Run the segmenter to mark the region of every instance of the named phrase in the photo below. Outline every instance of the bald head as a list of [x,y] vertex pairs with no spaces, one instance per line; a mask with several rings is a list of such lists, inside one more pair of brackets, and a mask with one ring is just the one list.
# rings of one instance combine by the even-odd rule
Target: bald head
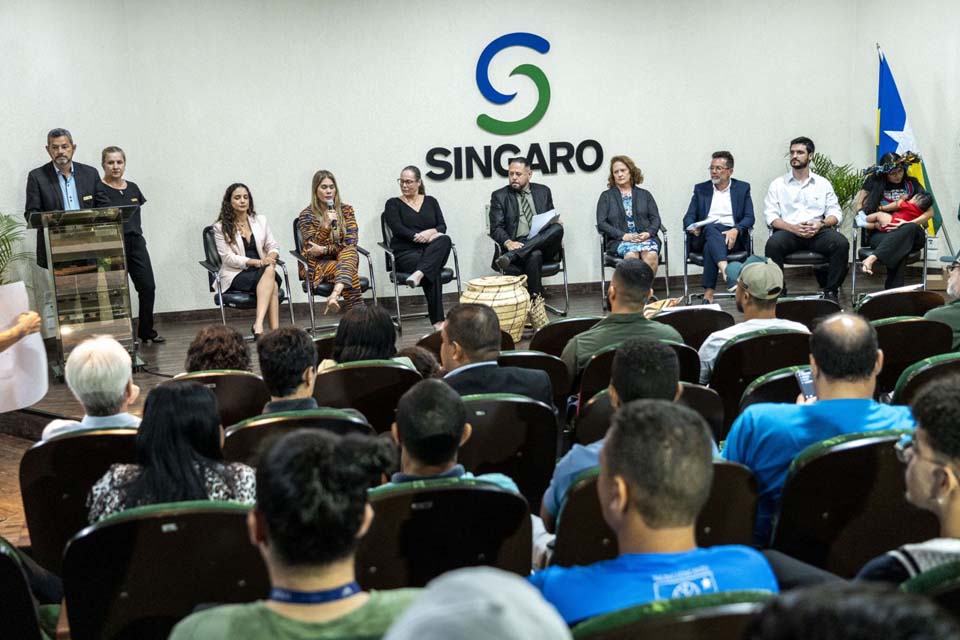
[[878,342],[875,328],[863,317],[857,314],[837,313],[824,319],[812,332],[810,340],[810,351],[813,359],[823,375],[832,380],[860,381],[874,377],[878,371]]

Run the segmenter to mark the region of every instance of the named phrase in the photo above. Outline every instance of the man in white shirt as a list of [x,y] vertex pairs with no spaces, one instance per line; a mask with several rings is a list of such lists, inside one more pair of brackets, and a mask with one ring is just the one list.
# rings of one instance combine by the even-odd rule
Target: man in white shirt
[[786,255],[803,250],[815,252],[827,256],[829,265],[825,276],[819,269],[816,273],[818,281],[824,292],[824,297],[837,302],[837,294],[847,272],[849,247],[848,239],[837,231],[842,217],[837,197],[830,182],[825,178],[810,171],[809,167],[815,148],[813,141],[805,137],[797,137],[790,142],[790,160],[791,172],[777,178],[770,185],[764,204],[765,219],[770,231],[764,254],[782,268]]
[[728,279],[736,278],[736,289],[735,296],[737,309],[744,314],[745,320],[728,328],[714,332],[706,338],[699,350],[701,364],[700,375],[700,384],[707,384],[710,380],[716,360],[722,348],[730,339],[746,333],[763,329],[784,329],[805,333],[810,333],[806,326],[797,322],[776,318],[775,312],[777,300],[783,288],[783,272],[774,262],[751,257],[741,268],[741,263],[731,263],[726,272]]

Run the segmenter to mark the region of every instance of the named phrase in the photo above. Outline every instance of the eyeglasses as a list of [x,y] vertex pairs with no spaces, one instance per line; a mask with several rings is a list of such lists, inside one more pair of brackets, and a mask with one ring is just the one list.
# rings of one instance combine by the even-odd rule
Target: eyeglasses
[[711,166],[708,168],[710,172],[719,172],[729,170],[729,169],[730,168],[726,167]]
[[920,455],[917,451],[912,434],[904,434],[894,446],[897,459],[902,463],[907,464],[914,458],[925,460],[935,465],[946,468],[951,466],[947,463],[942,462],[933,458]]
[[415,184],[419,181],[417,180],[406,180],[399,178],[397,180],[398,184],[402,185],[403,186],[408,186],[414,184]]

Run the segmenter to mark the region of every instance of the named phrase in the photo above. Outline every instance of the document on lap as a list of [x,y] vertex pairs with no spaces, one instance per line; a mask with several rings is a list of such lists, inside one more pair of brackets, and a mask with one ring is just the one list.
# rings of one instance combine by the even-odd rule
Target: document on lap
[[695,222],[685,228],[685,231],[689,232],[707,225],[715,221],[708,218],[701,221]]
[[535,237],[543,228],[559,220],[560,214],[554,209],[540,214],[533,215],[530,225],[530,231],[527,236],[528,239]]

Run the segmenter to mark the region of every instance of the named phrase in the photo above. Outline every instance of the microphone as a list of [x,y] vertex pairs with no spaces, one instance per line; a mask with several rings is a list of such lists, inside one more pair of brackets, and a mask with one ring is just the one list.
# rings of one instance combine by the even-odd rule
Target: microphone
[[[334,211],[334,201],[331,199],[327,199],[326,204],[328,213],[328,217],[330,212]],[[336,230],[337,226],[337,218],[334,216],[331,220],[331,228]]]

